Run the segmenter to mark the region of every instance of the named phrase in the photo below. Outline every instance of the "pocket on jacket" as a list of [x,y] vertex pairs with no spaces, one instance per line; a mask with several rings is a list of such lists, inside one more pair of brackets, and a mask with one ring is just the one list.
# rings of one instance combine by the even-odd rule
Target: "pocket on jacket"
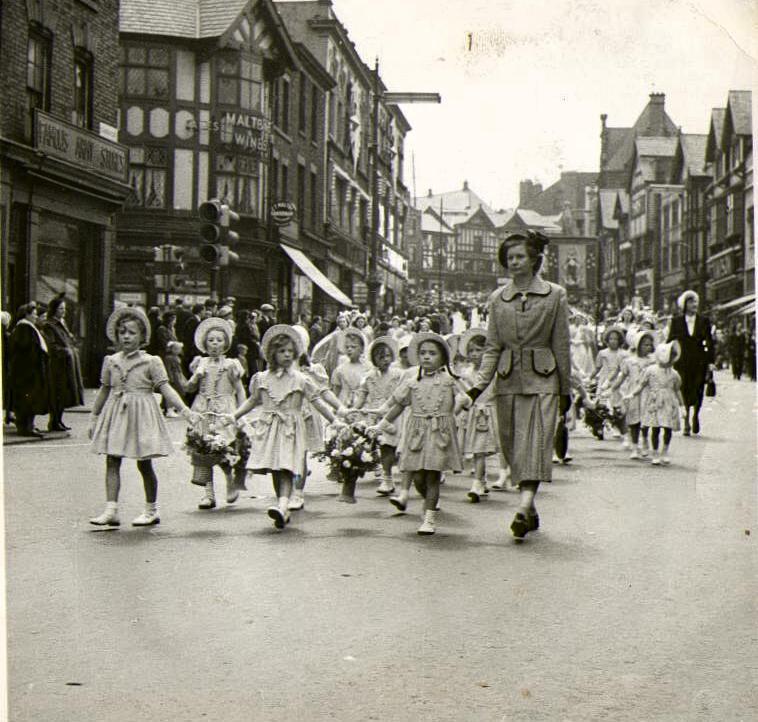
[[533,350],[532,365],[534,371],[541,376],[549,376],[555,371],[556,363],[552,350],[548,348]]
[[501,353],[498,363],[497,372],[500,377],[504,379],[509,375],[512,369],[512,353],[511,349],[504,349]]

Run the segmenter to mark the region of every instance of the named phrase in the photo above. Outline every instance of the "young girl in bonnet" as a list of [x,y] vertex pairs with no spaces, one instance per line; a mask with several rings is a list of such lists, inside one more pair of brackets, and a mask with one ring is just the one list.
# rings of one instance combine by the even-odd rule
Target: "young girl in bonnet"
[[302,473],[307,446],[307,432],[303,415],[305,401],[330,421],[335,421],[335,415],[321,397],[321,390],[297,367],[298,359],[304,351],[300,334],[291,325],[277,324],[267,329],[262,341],[262,351],[268,364],[268,370],[255,374],[250,385],[250,396],[229,418],[235,421],[251,413],[243,422],[243,428],[250,440],[250,450],[248,469],[256,473],[271,473],[277,504],[266,511],[277,529],[283,529],[290,519],[289,503],[293,488],[293,476]]
[[147,316],[138,308],[122,307],[115,310],[107,320],[106,331],[109,340],[119,348],[115,354],[105,357],[101,373],[101,385],[94,400],[88,433],[91,439],[91,452],[106,455],[106,507],[103,513],[89,520],[92,525],[114,527],[120,526],[117,507],[120,489],[120,470],[123,457],[135,459],[143,481],[146,502],[145,511],[132,521],[133,526],[148,526],[158,524],[160,520],[156,504],[158,482],[151,459],[169,455],[174,449],[162,414],[153,392],[160,393],[168,405],[179,410],[186,419],[193,419],[194,415],[170,385],[164,365],[159,357],[147,354],[142,348],[150,341],[150,326]]
[[[186,387],[189,391],[198,390],[191,409],[201,417],[198,430],[203,434],[220,434],[231,445],[235,440],[235,429],[226,424],[224,419],[245,400],[245,391],[241,380],[244,373],[242,366],[237,359],[228,359],[225,355],[232,343],[233,329],[227,320],[217,317],[211,317],[200,322],[195,330],[194,339],[195,346],[206,356],[200,358]],[[213,466],[206,463],[194,454],[192,483],[204,487],[205,492],[198,505],[198,509],[214,509],[216,504],[213,474]],[[239,495],[231,466],[224,463],[221,467],[226,477],[226,503],[234,503]]]

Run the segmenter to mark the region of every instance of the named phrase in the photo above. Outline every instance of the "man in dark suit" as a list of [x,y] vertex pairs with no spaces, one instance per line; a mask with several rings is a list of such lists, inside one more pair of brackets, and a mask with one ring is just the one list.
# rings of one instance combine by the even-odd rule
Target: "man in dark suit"
[[192,306],[190,317],[186,319],[185,324],[181,327],[180,340],[183,344],[184,348],[183,366],[186,374],[191,375],[189,369],[189,365],[194,357],[201,354],[200,350],[195,346],[194,339],[194,335],[198,325],[207,315],[206,309],[203,304],[197,303]]
[[711,331],[711,323],[708,318],[698,313],[699,297],[697,293],[688,289],[677,299],[677,304],[683,314],[672,318],[667,341],[677,340],[681,347],[681,356],[674,366],[682,378],[682,393],[685,404],[684,435],[698,434],[700,430],[699,412],[702,404],[705,384],[709,376],[713,373],[715,357],[715,346]]
[[260,306],[261,315],[258,321],[258,328],[261,339],[267,330],[276,323],[275,309],[271,304],[265,303]]

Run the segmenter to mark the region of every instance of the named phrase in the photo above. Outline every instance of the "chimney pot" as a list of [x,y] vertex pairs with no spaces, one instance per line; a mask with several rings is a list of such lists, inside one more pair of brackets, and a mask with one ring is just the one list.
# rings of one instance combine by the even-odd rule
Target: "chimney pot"
[[433,193],[432,194],[432,190],[430,187],[428,190],[428,197],[432,197]]
[[468,190],[468,184],[467,180],[464,180],[463,185],[463,190]]

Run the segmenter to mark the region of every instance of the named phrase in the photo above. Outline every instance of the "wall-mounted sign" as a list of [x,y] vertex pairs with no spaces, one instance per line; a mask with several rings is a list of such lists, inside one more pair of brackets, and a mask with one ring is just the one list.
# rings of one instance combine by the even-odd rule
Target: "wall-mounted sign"
[[652,270],[646,269],[635,273],[635,286],[652,286]]
[[93,171],[123,183],[128,182],[128,152],[125,146],[107,140],[96,134],[73,125],[40,111],[35,110],[34,147],[43,153],[59,158],[82,168]]
[[275,202],[271,207],[270,216],[272,221],[278,225],[286,225],[292,221],[296,212],[296,208],[293,203],[286,201]]

